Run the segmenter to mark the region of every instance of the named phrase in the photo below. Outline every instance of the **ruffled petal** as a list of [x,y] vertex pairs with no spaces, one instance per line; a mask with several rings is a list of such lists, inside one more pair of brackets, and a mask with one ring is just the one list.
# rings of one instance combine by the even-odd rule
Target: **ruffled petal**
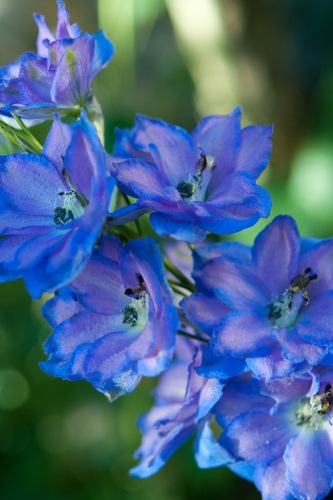
[[[170,185],[177,186],[178,182],[184,179],[184,174],[196,174],[196,165],[199,158],[199,152],[192,139],[191,135],[185,130],[177,126],[168,124],[162,120],[152,119],[141,115],[137,115],[134,140],[135,145],[142,149],[149,150],[156,164],[161,167]],[[152,149],[150,145],[154,146]]]
[[333,447],[331,434],[331,430],[320,430],[314,431],[304,428],[300,433],[291,440],[284,455],[287,468],[287,477],[290,483],[290,490],[298,499],[303,498],[320,499],[327,496],[333,485]]

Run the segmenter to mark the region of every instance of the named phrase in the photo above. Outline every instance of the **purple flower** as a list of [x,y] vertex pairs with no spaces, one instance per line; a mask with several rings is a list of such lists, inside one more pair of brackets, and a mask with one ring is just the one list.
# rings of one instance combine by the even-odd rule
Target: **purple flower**
[[216,442],[210,427],[210,421],[212,417],[212,410],[221,397],[224,384],[217,380],[207,380],[197,375],[194,368],[200,364],[201,348],[187,339],[177,338],[177,351],[178,357],[163,375],[155,392],[156,404],[151,410],[140,418],[138,424],[144,436],[140,447],[134,456],[140,459],[140,463],[130,471],[131,475],[141,478],[149,477],[163,467],[168,459],[175,451],[194,431],[198,430],[195,446],[195,456],[198,466],[202,468],[216,467],[233,461],[230,455]]
[[[280,216],[275,219],[257,238],[252,248],[242,244],[229,242],[200,247],[195,253],[195,271],[193,275],[200,290],[217,297],[231,310],[220,318],[220,325],[213,331],[211,349],[215,357],[236,359],[245,364],[257,377],[269,379],[286,376],[295,371],[307,371],[311,366],[321,363],[328,356],[333,346],[333,240],[319,240],[301,239],[294,220],[287,216]],[[191,308],[187,307],[187,314],[191,321]]]
[[32,296],[37,299],[43,292],[55,290],[75,277],[83,268],[89,258],[102,227],[103,219],[107,212],[113,181],[107,174],[107,155],[98,137],[95,127],[89,122],[83,110],[81,119],[69,127],[56,118],[46,140],[42,155],[24,154],[16,154],[0,156],[0,189],[1,193],[0,210],[0,234],[5,235],[0,241],[0,281],[6,281],[23,277]]
[[[227,234],[239,231],[256,223],[260,217],[268,217],[272,201],[266,190],[256,184],[256,180],[267,165],[270,156],[272,127],[251,126],[241,129],[241,111],[237,107],[231,114],[222,116],[209,116],[203,119],[191,135],[182,128],[157,120],[138,115],[133,130],[119,131],[111,164],[111,169],[121,189],[127,194],[138,199],[137,203],[111,214],[115,217],[114,223],[118,224],[135,217],[146,211],[151,211],[150,220],[157,233],[161,236],[169,235],[177,239],[193,242],[204,239],[207,231],[219,234]],[[126,158],[122,162],[119,158]]]
[[18,60],[5,67],[0,68],[0,100],[2,104],[0,112],[8,115],[12,112],[26,119],[45,119],[52,118],[54,111],[63,114],[79,115],[81,106],[86,108],[88,112],[100,112],[98,103],[93,99],[92,82],[98,72],[108,63],[114,52],[111,42],[105,38],[102,30],[93,35],[82,33],[76,24],[70,25],[68,13],[62,0],[57,0],[58,8],[58,21],[55,36],[50,30],[43,16],[35,13],[35,20],[38,27],[37,54],[28,52],[24,53]]
[[157,242],[149,238],[145,239],[133,240],[124,247],[116,238],[102,236],[100,248],[94,254],[81,274],[44,306],[43,313],[55,330],[44,346],[50,357],[48,361],[41,363],[41,367],[48,374],[70,380],[86,379],[98,390],[106,394],[111,401],[123,394],[131,392],[139,382],[142,376],[155,376],[164,370],[170,362],[173,355],[178,319],[177,310],[172,304],[172,295],[165,276],[163,261]]
[[332,368],[319,367],[317,373],[299,378],[288,378],[266,383],[240,377],[227,382],[221,402],[216,408],[216,419],[225,429],[219,442],[239,461],[230,467],[235,472],[249,480],[254,481],[257,487],[262,493],[264,500],[297,499],[323,499],[333,487],[333,462],[332,389],[333,373]]

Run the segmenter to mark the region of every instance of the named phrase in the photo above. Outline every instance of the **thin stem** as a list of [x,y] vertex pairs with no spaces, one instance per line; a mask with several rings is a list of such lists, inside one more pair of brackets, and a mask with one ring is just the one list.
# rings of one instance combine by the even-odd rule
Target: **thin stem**
[[195,292],[195,287],[191,281],[177,268],[165,257],[164,258],[164,262],[166,269],[170,271],[179,281],[182,286],[188,290],[192,292]]
[[183,288],[184,287],[180,284],[174,281],[169,279],[168,281],[172,288],[174,292],[178,294],[184,296],[182,297],[186,298],[189,296],[182,290],[178,288]]
[[9,140],[14,144],[31,153],[40,154],[42,150],[42,147],[35,138],[33,140],[30,138],[34,136],[28,137],[25,132],[19,129],[15,129],[6,123],[0,120],[0,132]]
[[191,334],[182,330],[178,330],[177,333],[178,335],[183,336],[206,343],[209,343],[209,340],[196,335]]
[[22,119],[14,114],[12,112],[12,116],[21,128],[22,131],[24,132],[26,141],[33,147],[38,154],[41,154],[43,149],[42,145],[39,142],[24,123]]
[[108,228],[111,228],[111,234],[116,234],[123,237],[125,236],[128,240],[131,239],[135,239],[139,237],[139,236],[136,232],[125,226],[110,226],[107,224],[104,225]]

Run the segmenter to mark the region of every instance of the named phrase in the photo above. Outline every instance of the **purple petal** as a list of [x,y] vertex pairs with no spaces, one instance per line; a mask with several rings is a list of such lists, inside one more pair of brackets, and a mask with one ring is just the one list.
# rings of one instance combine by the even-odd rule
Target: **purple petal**
[[71,288],[78,296],[78,300],[88,309],[94,312],[102,314],[121,314],[123,309],[130,303],[131,299],[125,295],[125,288],[119,270],[119,266],[111,261],[99,256],[95,256],[90,259],[82,273],[75,280],[71,282]]
[[162,311],[158,323],[150,320],[146,327],[152,329],[152,337],[155,338],[153,345],[150,346],[150,350],[144,358],[138,359],[137,368],[137,372],[141,375],[153,377],[157,375],[167,368],[171,361],[174,353],[176,332],[178,323],[178,317],[176,309],[170,304],[165,304]]
[[[196,166],[199,156],[198,151],[189,133],[180,127],[168,124],[162,120],[152,119],[146,117],[138,114],[136,124],[135,144],[142,148],[150,151],[155,162],[158,166],[162,166],[164,172],[171,185],[176,186],[183,179],[185,174],[196,174]],[[153,148],[149,147],[152,143]]]
[[198,402],[198,406],[195,419],[196,424],[201,421],[212,409],[215,405],[220,400],[223,393],[223,388],[224,384],[220,380],[212,379],[200,381],[204,383],[201,389]]
[[[296,364],[284,358],[282,358],[281,353],[279,348],[276,348],[273,352],[266,355],[267,356],[261,357],[247,358],[246,360],[248,367],[254,374],[258,378],[263,378],[268,381],[277,378],[285,377],[289,375],[293,372],[302,367],[304,364]],[[305,367],[310,368],[305,362],[305,366]]]
[[217,328],[225,314],[229,312],[229,308],[214,296],[209,296],[202,294],[196,293],[181,301],[180,306],[182,310],[187,317],[193,324],[201,329],[206,333],[210,334]]
[[124,185],[128,185],[130,188],[138,197],[154,199],[165,199],[164,190],[166,185],[161,178],[159,172],[155,166],[138,160],[133,159],[131,160],[126,160],[112,163],[113,170],[115,173],[117,180]]
[[224,356],[243,357],[256,357],[266,355],[271,352],[276,342],[270,337],[270,327],[261,321],[256,317],[249,314],[243,314],[236,312],[231,312],[224,317],[220,325],[214,333],[212,340],[212,348],[214,353]]
[[203,118],[192,134],[194,142],[203,149],[204,153],[215,158],[216,167],[213,174],[214,182],[210,183],[208,190],[210,199],[218,191],[223,183],[226,176],[235,169],[236,161],[241,139],[241,130],[240,126],[241,114],[240,108],[236,108],[230,114],[222,116],[208,116]]
[[2,203],[10,209],[25,214],[50,216],[54,211],[54,205],[59,189],[64,190],[65,186],[51,163],[42,157],[36,155],[20,154],[15,154],[7,156],[0,156],[0,176],[2,195]]
[[54,41],[54,35],[50,30],[47,24],[43,15],[38,14],[34,14],[34,19],[37,25],[38,29],[38,33],[36,45],[37,45],[37,54],[42,57],[48,57],[48,50],[44,43],[44,40],[48,40],[50,42]]
[[237,260],[232,260],[232,246],[230,246],[231,253],[226,253],[223,259],[220,258],[207,263],[195,276],[202,277],[202,281],[204,281],[205,287],[210,288],[212,293],[214,289],[218,297],[230,307],[236,309],[240,308],[244,311],[254,312],[257,311],[263,311],[268,304],[269,300],[257,278],[253,269],[246,262],[242,263]]
[[209,422],[207,421],[201,426],[196,439],[195,446],[195,459],[198,467],[203,469],[208,468],[217,467],[225,465],[234,461],[233,457],[232,457],[228,451],[219,445],[216,441],[213,433],[209,426]]
[[261,278],[263,285],[273,297],[287,289],[291,280],[297,275],[299,247],[299,234],[295,223],[291,217],[285,216],[280,216],[275,218],[271,224],[265,228],[256,239],[253,249],[253,255],[255,264],[258,270],[258,274]]
[[[108,333],[114,328],[120,327],[122,323],[122,315],[116,316],[96,314],[85,310],[80,312],[61,324],[56,328],[51,336],[47,341],[44,346],[47,353],[55,353],[59,359],[70,360],[72,355],[77,348],[85,344],[90,344],[94,347],[94,342],[105,338],[109,339],[110,335],[114,335],[115,344],[122,345],[123,341],[120,344],[116,342],[117,336],[122,337],[127,345],[128,341],[126,332],[113,334]],[[127,330],[128,326],[123,325],[123,329]],[[103,354],[106,358],[107,353]]]
[[43,156],[47,158],[55,167],[58,173],[59,177],[62,177],[62,173],[64,166],[64,157],[69,144],[70,143],[71,135],[70,127],[66,124],[61,121],[58,115],[55,115],[53,123],[45,141],[43,149]]
[[305,428],[293,439],[289,443],[284,456],[287,468],[287,475],[292,493],[298,498],[307,498],[320,499],[327,496],[333,485],[333,448],[331,435],[332,431],[328,423],[326,429],[312,430]]
[[333,292],[328,292],[316,297],[310,302],[309,306],[303,309],[300,315],[297,327],[298,333],[303,339],[319,346],[333,347]]
[[282,457],[285,449],[291,437],[290,432],[284,421],[281,421],[281,416],[272,415],[261,410],[255,410],[246,414],[242,414],[228,425],[225,429],[220,440],[220,444],[225,447],[236,457],[251,461],[255,461],[259,464],[266,464]]
[[186,393],[188,377],[188,364],[177,359],[176,358],[170,366],[161,376],[157,387],[154,391],[154,395],[157,400],[166,404],[166,402],[183,404]]
[[114,45],[106,38],[102,29],[95,34],[93,35],[94,43],[94,52],[93,59],[91,64],[90,73],[90,80],[92,81],[98,72],[103,68],[104,68],[114,54]]
[[47,320],[52,327],[54,328],[59,324],[73,316],[83,310],[82,306],[69,295],[57,295],[45,303],[44,303],[42,307],[42,311],[43,315]]
[[289,489],[289,483],[286,477],[286,464],[282,458],[277,460],[265,467],[259,467],[256,472],[254,478],[256,485],[261,492],[263,500],[293,500],[294,496]]
[[5,282],[10,279],[14,279],[18,278],[22,276],[22,270],[18,269],[13,263],[18,248],[27,242],[31,239],[31,234],[25,235],[19,234],[12,236],[7,236],[0,239],[0,282]]
[[241,414],[247,414],[256,410],[261,410],[269,414],[271,409],[274,404],[274,400],[259,393],[259,387],[254,383],[250,373],[247,373],[240,376],[227,380],[224,389],[223,396],[217,405],[214,410],[218,423],[224,428]]
[[21,61],[22,61],[19,78],[20,78],[20,90],[26,105],[40,102],[49,103],[53,103],[50,95],[50,91],[53,79],[53,74],[48,69],[47,64],[47,60],[34,54],[27,53],[22,56]]
[[149,212],[149,209],[142,207],[137,203],[136,203],[123,207],[110,213],[106,222],[111,225],[122,225],[135,220],[145,213]]
[[249,370],[244,359],[240,359],[227,357],[222,357],[214,354],[209,345],[205,350],[203,354],[202,361],[202,365],[196,368],[196,372],[200,375],[207,378],[226,379],[236,376]]
[[92,180],[94,177],[101,188],[106,189],[107,163],[107,156],[99,138],[95,127],[90,123],[84,110],[82,110],[80,119],[72,127],[72,137],[64,159],[64,163],[66,170],[73,182],[76,188],[87,200],[91,201],[92,192]]
[[303,340],[298,334],[299,324],[293,329],[274,329],[272,333],[273,337],[279,342],[283,358],[286,358],[294,363],[299,363],[305,361],[311,365],[318,365],[327,353],[327,349],[310,343]]
[[68,46],[67,46],[58,66],[51,90],[51,96],[53,101],[60,104],[71,105],[83,105],[89,97],[91,81],[90,76],[90,69],[94,51],[94,41],[91,35],[85,35],[75,40]]
[[255,125],[244,128],[241,132],[241,142],[236,165],[236,170],[250,173],[256,178],[258,178],[269,162],[272,148],[271,138],[273,131],[273,126],[264,126]]
[[[327,240],[312,240],[311,245],[301,252],[299,268],[302,272],[309,267],[317,274],[318,279],[311,282],[308,289],[310,298],[326,292],[332,289],[333,277],[333,239]],[[304,247],[305,240],[302,238],[301,243],[302,247]]]
[[155,212],[150,215],[150,222],[159,236],[163,237],[167,237],[171,236],[178,240],[183,240],[189,243],[194,243],[204,239],[206,235],[206,231],[201,228],[195,219],[185,219],[173,217]]
[[56,33],[56,37],[57,39],[66,38],[74,38],[72,37],[76,35],[72,32],[70,24],[68,12],[66,9],[64,2],[61,0],[57,0],[58,12],[58,20]]

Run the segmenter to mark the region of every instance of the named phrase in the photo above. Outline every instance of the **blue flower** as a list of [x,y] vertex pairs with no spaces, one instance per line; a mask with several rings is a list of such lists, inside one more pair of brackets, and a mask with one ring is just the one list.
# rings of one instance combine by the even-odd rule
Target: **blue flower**
[[[181,128],[158,120],[139,115],[132,130],[119,131],[111,164],[111,168],[121,189],[127,194],[138,199],[137,203],[111,214],[115,217],[114,223],[119,224],[141,214],[144,210],[151,211],[150,220],[157,233],[161,236],[167,235],[190,242],[204,239],[207,231],[219,234],[227,234],[239,231],[256,223],[260,217],[268,217],[272,201],[266,190],[256,184],[256,180],[267,165],[270,156],[272,127],[251,126],[241,129],[241,112],[237,107],[231,114],[223,116],[209,116],[203,119],[192,134]],[[118,158],[126,158],[123,162]]]
[[100,248],[95,251],[87,265],[81,274],[44,306],[43,313],[55,330],[44,346],[50,357],[48,361],[41,363],[42,369],[48,374],[70,380],[86,379],[98,390],[106,394],[111,401],[121,395],[132,391],[143,376],[155,376],[163,371],[172,359],[178,320],[177,310],[172,304],[172,295],[165,276],[162,256],[155,241],[149,238],[133,240],[124,247],[116,238],[102,236]]
[[27,119],[45,119],[52,118],[54,111],[63,114],[79,115],[81,106],[85,108],[90,112],[100,113],[99,104],[93,99],[92,82],[96,75],[111,60],[114,50],[112,45],[101,30],[94,35],[82,34],[77,24],[70,25],[68,13],[62,0],[57,0],[58,8],[58,20],[55,37],[51,32],[43,16],[36,14],[35,19],[38,27],[37,54],[28,52],[24,53],[18,60],[5,67],[0,68],[0,100],[2,104],[0,112],[9,116],[11,112]]
[[113,181],[107,174],[107,155],[98,137],[95,127],[91,124],[82,109],[81,119],[69,127],[56,118],[46,140],[41,156],[30,154],[16,154],[0,156],[0,234],[5,235],[0,241],[0,281],[6,281],[23,277],[32,296],[37,299],[44,291],[52,291],[73,279],[83,268],[89,258],[102,227],[103,219],[107,212]]
[[266,383],[239,377],[227,382],[221,402],[216,408],[216,418],[225,431],[219,441],[238,461],[229,467],[235,472],[247,479],[253,481],[261,492],[264,500],[321,499],[327,496],[333,485],[333,462],[332,389],[333,373],[332,368],[317,367],[317,372],[305,375],[301,378],[288,378]]
[[[275,219],[257,238],[252,248],[242,244],[229,242],[203,246],[195,251],[195,271],[193,275],[199,289],[203,294],[215,296],[229,308],[229,313],[219,315],[217,307],[215,323],[220,322],[212,334],[211,353],[207,356],[210,367],[206,375],[213,369],[213,365],[228,358],[237,359],[240,365],[238,373],[249,368],[257,377],[269,379],[286,376],[295,371],[305,370],[328,359],[333,346],[333,240],[319,240],[301,239],[294,220],[287,216],[280,216]],[[205,311],[202,307],[201,328],[204,329]],[[191,321],[191,305],[189,304],[185,311]]]
[[200,364],[201,354],[201,347],[195,347],[193,341],[177,337],[177,358],[162,376],[155,392],[156,402],[154,407],[146,414],[140,418],[138,424],[143,434],[142,444],[135,455],[141,462],[130,471],[131,475],[141,478],[149,477],[163,467],[168,459],[185,440],[197,429],[198,433],[195,444],[195,456],[198,466],[202,468],[217,467],[233,461],[229,453],[216,442],[210,427],[214,407],[221,397],[224,385],[218,380],[208,380],[196,375],[195,367]]

